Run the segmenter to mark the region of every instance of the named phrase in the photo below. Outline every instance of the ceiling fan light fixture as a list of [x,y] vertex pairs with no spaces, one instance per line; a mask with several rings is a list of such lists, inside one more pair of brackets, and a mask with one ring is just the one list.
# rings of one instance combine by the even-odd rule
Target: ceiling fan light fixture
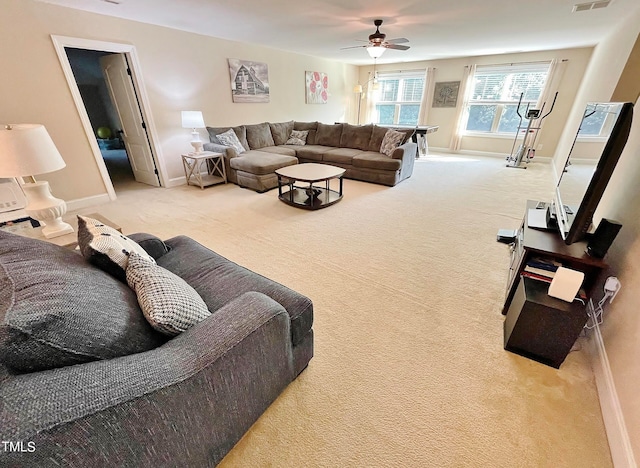
[[366,49],[369,54],[371,58],[377,58],[381,57],[385,50],[385,47],[378,45],[376,46],[368,46]]

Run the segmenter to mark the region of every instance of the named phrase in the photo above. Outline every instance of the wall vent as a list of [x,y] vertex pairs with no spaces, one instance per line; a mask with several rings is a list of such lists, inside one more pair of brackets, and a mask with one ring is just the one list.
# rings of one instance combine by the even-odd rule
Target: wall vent
[[601,0],[599,1],[590,2],[586,3],[576,4],[573,7],[572,12],[588,11],[588,10],[604,8],[608,6],[612,0]]

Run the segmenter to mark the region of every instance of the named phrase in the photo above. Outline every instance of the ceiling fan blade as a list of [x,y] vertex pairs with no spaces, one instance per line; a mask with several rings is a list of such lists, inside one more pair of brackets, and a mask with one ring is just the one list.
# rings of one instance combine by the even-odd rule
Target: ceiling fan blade
[[409,40],[405,38],[394,38],[396,39],[392,39],[385,41],[392,44],[398,44],[405,43],[409,42]]
[[368,47],[368,45],[359,45],[357,46],[344,47],[339,50],[344,50],[348,49],[359,48]]
[[385,44],[384,47],[390,49],[403,50],[407,50],[411,47],[409,46],[393,44]]

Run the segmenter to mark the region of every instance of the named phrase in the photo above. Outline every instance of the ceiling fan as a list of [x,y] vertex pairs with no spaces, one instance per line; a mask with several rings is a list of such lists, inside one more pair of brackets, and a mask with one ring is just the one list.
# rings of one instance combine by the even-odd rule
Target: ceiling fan
[[386,34],[380,32],[379,29],[383,22],[381,19],[377,19],[373,21],[376,27],[376,31],[368,37],[368,44],[359,46],[346,47],[341,49],[365,47],[372,58],[377,58],[381,56],[386,49],[406,50],[410,48],[408,45],[400,45],[410,41],[405,38],[400,38],[385,40]]

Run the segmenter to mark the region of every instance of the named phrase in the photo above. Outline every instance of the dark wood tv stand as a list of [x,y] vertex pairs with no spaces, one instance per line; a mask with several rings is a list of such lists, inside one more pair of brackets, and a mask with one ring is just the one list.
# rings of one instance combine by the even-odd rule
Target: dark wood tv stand
[[558,368],[568,354],[588,319],[585,306],[576,301],[570,303],[548,296],[548,283],[520,276],[528,263],[534,257],[559,262],[565,267],[584,272],[585,276],[583,288],[588,298],[600,272],[608,266],[603,260],[589,256],[586,252],[587,241],[576,242],[570,245],[565,244],[558,231],[528,228],[528,209],[537,209],[538,202],[529,200],[522,224],[518,231],[512,249],[506,295],[502,313],[506,315],[504,325],[504,345],[505,349],[554,367]]
[[512,251],[510,263],[505,302],[501,313],[506,314],[519,284],[521,278],[521,274],[529,260],[533,257],[541,257],[557,261],[569,268],[584,272],[585,276],[583,287],[588,296],[600,272],[608,266],[603,260],[589,256],[586,252],[587,241],[581,241],[568,245],[563,240],[559,232],[550,230],[542,230],[528,227],[527,213],[529,209],[535,209],[539,202],[528,200],[523,221],[521,226],[517,233],[516,240],[512,247]]

